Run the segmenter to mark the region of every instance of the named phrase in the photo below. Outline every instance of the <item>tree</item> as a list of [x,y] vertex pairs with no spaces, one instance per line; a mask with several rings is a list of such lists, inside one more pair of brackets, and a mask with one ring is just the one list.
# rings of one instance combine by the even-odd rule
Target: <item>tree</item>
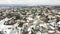
[[10,18],[14,16],[15,15],[10,13],[6,15],[8,16],[6,17]]
[[20,15],[18,14],[14,16],[17,18],[15,19],[20,19]]
[[18,26],[18,27],[22,27],[23,26],[23,22],[20,22]]

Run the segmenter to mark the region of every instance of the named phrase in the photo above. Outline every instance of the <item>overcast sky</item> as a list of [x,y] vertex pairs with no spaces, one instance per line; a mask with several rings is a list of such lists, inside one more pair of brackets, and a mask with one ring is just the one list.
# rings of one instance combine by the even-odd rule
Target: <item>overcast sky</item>
[[60,0],[0,0],[0,4],[22,4],[25,5],[23,4],[30,5],[60,5]]

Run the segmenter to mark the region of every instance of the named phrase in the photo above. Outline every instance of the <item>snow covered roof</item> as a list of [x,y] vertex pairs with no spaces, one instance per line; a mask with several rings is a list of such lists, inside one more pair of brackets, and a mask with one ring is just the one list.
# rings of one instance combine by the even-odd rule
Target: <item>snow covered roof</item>
[[47,31],[50,33],[54,33],[56,31],[50,30]]
[[60,20],[59,22],[56,23],[59,24],[60,24]]

